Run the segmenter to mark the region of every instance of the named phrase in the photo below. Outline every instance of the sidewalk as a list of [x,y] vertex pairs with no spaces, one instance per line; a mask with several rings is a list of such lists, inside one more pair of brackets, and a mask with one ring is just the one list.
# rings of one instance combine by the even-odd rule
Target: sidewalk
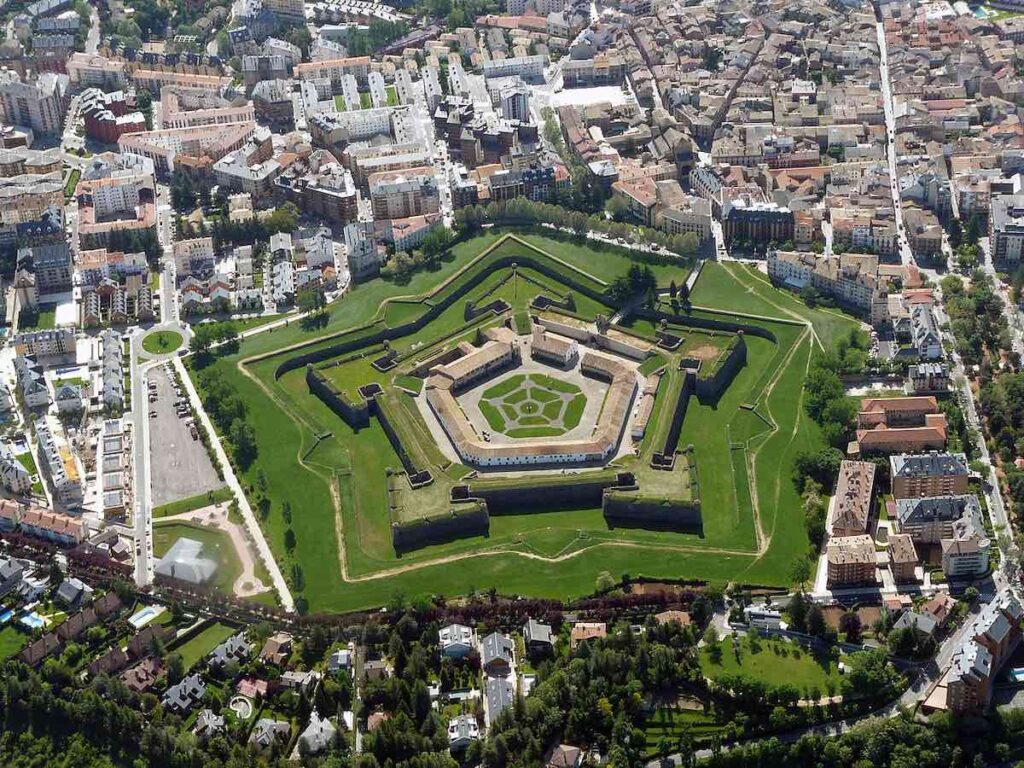
[[175,355],[173,363],[181,378],[192,405],[211,439],[211,443],[223,469],[225,482],[232,491],[239,504],[243,519],[256,547],[257,553],[267,568],[274,587],[279,594],[282,606],[289,612],[294,612],[295,606],[293,597],[241,486],[220,440],[204,408],[191,380],[180,358]]

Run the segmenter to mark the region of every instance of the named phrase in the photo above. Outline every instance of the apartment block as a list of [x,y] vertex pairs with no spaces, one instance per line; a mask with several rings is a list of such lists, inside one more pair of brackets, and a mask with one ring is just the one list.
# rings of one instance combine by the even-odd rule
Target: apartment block
[[967,458],[963,454],[933,452],[921,454],[899,454],[890,457],[890,472],[893,496],[897,499],[957,495],[966,494],[968,487],[969,472]]
[[891,573],[896,584],[909,584],[916,581],[916,574],[915,570],[919,561],[913,538],[908,534],[891,534],[887,546],[887,552],[889,556]]
[[45,72],[33,81],[23,82],[15,71],[0,71],[0,115],[7,123],[30,128],[37,134],[56,136],[62,133],[70,97],[68,75]]
[[368,182],[373,215],[376,220],[400,218],[405,218],[438,212],[440,206],[439,189],[433,168],[425,166],[404,170],[375,173],[369,177]]
[[826,546],[827,574],[827,581],[829,588],[867,584],[874,584],[877,561],[874,542],[870,535],[862,535],[830,538]]
[[831,535],[838,537],[858,536],[867,533],[874,499],[874,483],[876,468],[873,463],[845,460],[841,464],[834,495]]
[[993,682],[998,673],[1020,643],[1021,635],[1020,626],[1024,613],[1017,599],[1008,592],[1002,592],[991,602],[983,607],[979,614],[974,618],[962,644],[954,653],[951,665],[946,677],[942,682],[946,690],[946,708],[957,714],[972,713],[986,708],[991,701]]

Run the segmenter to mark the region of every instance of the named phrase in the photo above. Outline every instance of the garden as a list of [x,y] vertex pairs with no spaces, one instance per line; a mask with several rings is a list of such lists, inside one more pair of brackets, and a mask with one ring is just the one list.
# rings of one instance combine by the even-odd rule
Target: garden
[[491,429],[513,438],[530,438],[562,435],[578,426],[588,399],[575,384],[540,374],[518,374],[503,380],[484,391],[479,402],[480,409]]

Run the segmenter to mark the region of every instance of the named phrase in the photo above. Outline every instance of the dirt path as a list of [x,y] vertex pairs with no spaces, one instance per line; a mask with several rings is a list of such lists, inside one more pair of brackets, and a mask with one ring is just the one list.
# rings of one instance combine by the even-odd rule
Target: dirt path
[[188,522],[219,530],[228,534],[242,567],[242,572],[232,585],[235,596],[243,598],[265,593],[271,589],[255,575],[255,560],[249,547],[244,527],[229,520],[227,503],[221,503],[180,514],[159,518],[159,521],[169,521]]

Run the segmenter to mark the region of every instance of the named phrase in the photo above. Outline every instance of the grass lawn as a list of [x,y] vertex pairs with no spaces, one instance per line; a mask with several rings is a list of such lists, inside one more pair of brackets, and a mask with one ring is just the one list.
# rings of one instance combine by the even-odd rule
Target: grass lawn
[[659,742],[663,739],[668,739],[672,746],[671,752],[678,747],[680,737],[685,733],[697,742],[709,739],[722,731],[724,726],[715,722],[715,718],[699,709],[682,709],[658,708],[641,726],[645,737],[645,752],[648,757],[660,754]]
[[208,506],[213,503],[230,501],[233,497],[232,492],[226,486],[208,493],[201,494],[154,507],[153,512],[153,517],[166,517],[185,513]]
[[196,634],[179,646],[169,649],[180,654],[183,660],[185,668],[189,669],[205,657],[222,642],[236,633],[237,629],[219,622],[215,622],[203,628]]
[[[56,304],[48,303],[39,305],[38,313],[34,315],[29,315],[23,312],[19,321],[19,331],[46,330],[55,328],[55,322]],[[29,322],[21,322],[22,318]]]
[[[806,550],[806,535],[791,471],[794,454],[821,444],[816,426],[803,413],[802,384],[813,349],[807,322],[820,334],[844,332],[856,324],[841,315],[811,313],[795,299],[759,281],[750,283],[752,300],[731,305],[724,287],[723,310],[729,317],[766,326],[776,334],[777,343],[747,335],[748,362],[715,406],[690,402],[678,447],[693,444],[704,518],[703,535],[633,529],[609,530],[600,509],[576,509],[542,514],[492,516],[489,538],[453,541],[396,556],[391,541],[385,472],[400,463],[377,419],[355,433],[307,389],[304,369],[274,376],[285,354],[250,361],[255,356],[309,340],[308,352],[334,342],[319,339],[372,321],[396,323],[417,317],[417,298],[451,278],[504,233],[490,232],[456,245],[436,270],[417,273],[404,285],[377,279],[360,285],[330,308],[327,327],[312,333],[295,323],[243,341],[239,352],[211,363],[248,406],[248,418],[256,434],[260,458],[240,476],[243,485],[254,488],[260,468],[270,482],[272,505],[262,527],[286,574],[296,563],[301,569],[310,610],[339,611],[381,605],[394,595],[464,594],[469,587],[564,599],[592,592],[598,572],[786,586],[792,560]],[[514,278],[505,270],[494,270],[422,331],[391,343],[400,352],[434,343],[448,333],[450,343],[465,336],[464,301],[490,301],[497,295],[524,309],[535,294],[566,292],[557,282],[522,267]],[[530,234],[523,238],[600,281],[614,279],[628,268],[629,258],[621,249],[601,250]],[[363,383],[362,376],[386,383],[393,376],[372,371],[368,356],[323,372],[346,391]],[[304,512],[293,516],[296,550],[285,553],[282,503]],[[688,264],[653,267],[660,283],[685,280]],[[755,320],[734,313],[761,309],[786,322]],[[590,304],[602,306],[574,291],[578,311],[592,317]],[[347,580],[341,576],[339,547],[345,552]],[[741,294],[746,284],[724,274]],[[337,509],[330,496],[333,484],[338,498]],[[560,560],[522,558],[523,553]],[[235,363],[248,359],[243,372]],[[792,314],[772,307],[793,307]]]
[[823,307],[809,308],[796,294],[774,288],[766,275],[744,264],[705,262],[690,298],[694,306],[746,313],[779,319],[796,320],[811,323],[817,336],[826,348],[830,348],[838,338],[861,326],[857,319],[838,310]]
[[81,176],[81,171],[77,168],[72,168],[65,182],[64,191],[65,197],[69,199],[73,197],[79,180]]
[[706,677],[713,679],[729,674],[740,674],[771,686],[791,685],[803,693],[817,687],[821,695],[826,695],[829,682],[837,688],[841,681],[837,663],[826,654],[815,653],[796,644],[779,640],[759,639],[760,650],[754,653],[750,636],[745,636],[740,643],[738,660],[733,648],[733,641],[731,637],[720,640],[721,658],[720,664],[712,661],[709,648],[703,648],[701,654],[701,667]]
[[28,642],[30,638],[27,634],[21,632],[14,625],[9,625],[0,630],[0,661],[8,659],[17,654]]
[[156,521],[153,526],[154,538],[154,554],[161,558],[180,537],[189,538],[204,543],[203,556],[216,560],[219,566],[211,582],[213,586],[229,594],[235,581],[241,574],[241,564],[227,533],[214,529],[188,523],[175,522],[163,523]]
[[32,476],[38,478],[33,483],[31,489],[33,494],[41,495],[44,491],[40,476],[31,451],[27,451],[17,455],[16,458],[29,473]]
[[142,345],[144,350],[151,354],[169,354],[177,350],[183,344],[183,338],[181,334],[175,331],[164,330],[149,333],[143,339]]
[[238,333],[262,326],[280,319],[283,315],[266,315],[239,319],[230,319],[203,323],[203,325],[217,331],[223,328],[229,328]]

